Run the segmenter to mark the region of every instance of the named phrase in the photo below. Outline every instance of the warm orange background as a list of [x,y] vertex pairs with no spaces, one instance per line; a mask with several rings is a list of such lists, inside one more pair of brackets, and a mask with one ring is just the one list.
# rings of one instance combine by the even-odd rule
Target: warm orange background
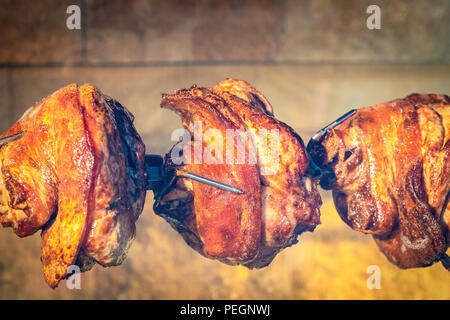
[[[171,146],[170,133],[181,125],[174,113],[159,108],[160,94],[193,84],[210,86],[227,77],[244,78],[265,94],[272,103],[277,117],[291,126],[307,141],[312,134],[352,107],[361,107],[402,97],[413,92],[450,94],[450,2],[443,0],[430,2],[425,0],[373,1],[358,0],[280,1],[50,1],[34,2],[31,8],[29,1],[1,1],[0,6],[0,96],[0,131],[4,131],[21,116],[26,109],[45,96],[67,84],[90,82],[128,107],[136,116],[135,123],[150,153],[164,154]],[[40,234],[23,239],[16,237],[10,229],[0,229],[0,299],[28,298],[205,299],[450,299],[450,275],[440,264],[424,269],[401,270],[390,264],[379,251],[371,238],[351,230],[339,218],[328,193],[323,191],[322,223],[315,232],[302,235],[299,243],[278,255],[270,266],[260,270],[232,267],[202,257],[187,246],[176,232],[152,211],[152,193],[148,192],[145,210],[137,224],[137,237],[123,266],[107,269],[97,266],[92,271],[82,275],[82,290],[68,290],[64,282],[54,292],[45,285],[40,264]],[[83,18],[81,31],[69,31],[65,26],[66,6],[78,3],[87,13]],[[370,31],[365,27],[366,9],[369,4],[378,4],[382,11],[382,29]],[[378,265],[381,269],[381,290],[369,290],[366,285],[368,265]]]

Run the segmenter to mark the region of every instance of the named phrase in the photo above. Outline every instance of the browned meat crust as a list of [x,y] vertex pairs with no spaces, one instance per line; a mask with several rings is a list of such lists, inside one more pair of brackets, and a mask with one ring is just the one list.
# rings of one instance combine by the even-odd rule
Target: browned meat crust
[[[231,264],[242,264],[250,268],[267,266],[280,250],[297,242],[297,236],[304,231],[312,231],[319,222],[321,201],[315,182],[307,175],[308,161],[302,140],[292,129],[272,116],[272,108],[264,96],[244,81],[228,79],[211,88],[200,88],[195,86],[188,89],[177,90],[173,95],[164,95],[161,106],[175,111],[181,115],[184,127],[194,136],[194,121],[202,122],[203,134],[207,129],[217,128],[225,138],[227,129],[238,129],[247,134],[236,137],[246,145],[245,153],[253,156],[255,161],[242,164],[233,164],[225,161],[221,164],[184,164],[176,167],[171,161],[170,154],[166,155],[166,165],[198,174],[239,188],[244,191],[244,195],[238,195],[203,184],[178,178],[172,189],[157,200],[155,211],[166,219],[184,238],[189,245],[205,256]],[[259,134],[262,129],[267,131],[274,130],[278,131],[279,139],[274,143],[277,154],[271,155],[268,148]],[[203,147],[213,149],[217,146],[217,139],[203,139]],[[195,142],[193,141],[185,148],[190,149]]]
[[144,166],[145,147],[132,124],[133,118],[129,112],[117,102],[105,96],[97,89],[90,85],[79,86],[72,84],[57,91],[28,110],[21,119],[6,132],[4,136],[21,131],[26,132],[21,139],[0,148],[0,190],[2,191],[0,221],[5,226],[11,226],[19,236],[25,237],[42,228],[42,262],[46,280],[53,289],[65,277],[69,266],[79,262],[83,270],[89,270],[95,261],[105,266],[119,265],[124,259],[135,233],[134,223],[142,211],[145,197]]
[[442,259],[445,266],[448,258],[445,253],[449,244],[449,233],[450,213],[448,203],[450,184],[450,102],[449,96],[432,94],[424,95],[414,94],[405,98],[361,109],[352,117],[348,119],[337,129],[331,129],[312,150],[313,160],[320,165],[324,173],[320,183],[322,187],[333,190],[333,195],[336,207],[342,219],[353,229],[373,235],[377,244],[390,261],[402,268],[424,267]]

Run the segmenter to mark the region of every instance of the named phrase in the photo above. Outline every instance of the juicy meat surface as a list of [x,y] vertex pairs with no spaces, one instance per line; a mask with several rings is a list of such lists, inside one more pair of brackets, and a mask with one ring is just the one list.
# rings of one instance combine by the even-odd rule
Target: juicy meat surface
[[19,139],[0,148],[0,209],[0,221],[4,227],[12,227],[17,236],[24,237],[42,229],[42,264],[45,278],[50,287],[54,288],[66,277],[69,266],[76,264],[84,271],[89,270],[96,262],[104,266],[118,265],[122,262],[135,235],[135,223],[143,208],[145,198],[144,167],[145,147],[133,126],[133,116],[119,103],[104,95],[96,88],[88,84],[81,86],[71,84],[57,91],[30,108],[2,137],[23,131],[24,135]]
[[323,174],[320,183],[322,187],[333,190],[333,196],[336,208],[342,219],[355,230],[373,235],[378,246],[391,262],[402,268],[423,267],[440,260],[448,269],[449,263],[446,251],[450,242],[449,226],[450,222],[450,208],[448,204],[450,185],[450,100],[448,96],[431,94],[425,95],[413,94],[403,99],[399,99],[386,103],[359,109],[356,114],[341,124],[339,128],[330,130],[314,147],[311,153],[314,161],[321,167]]
[[[280,250],[297,242],[297,236],[304,231],[312,231],[320,221],[320,210],[321,200],[315,183],[308,175],[308,159],[302,140],[290,127],[273,117],[273,108],[264,96],[244,81],[228,79],[211,88],[194,87],[178,90],[172,95],[164,95],[160,107],[172,109],[181,116],[183,125],[189,132],[188,138],[176,145],[166,157],[167,167],[194,173],[241,189],[244,194],[236,194],[194,181],[178,177],[170,189],[156,193],[155,212],[163,217],[181,234],[188,244],[203,255],[232,265],[242,264],[250,268],[267,266]],[[183,162],[175,163],[173,155],[179,156],[181,149]]]

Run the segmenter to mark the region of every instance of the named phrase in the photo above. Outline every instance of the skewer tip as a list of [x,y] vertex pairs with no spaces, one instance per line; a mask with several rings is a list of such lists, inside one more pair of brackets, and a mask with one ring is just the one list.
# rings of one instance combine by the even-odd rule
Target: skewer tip
[[238,194],[243,194],[244,192],[243,191],[239,189],[219,182],[188,172],[181,170],[177,170],[176,173],[177,176],[189,178],[209,185]]
[[0,146],[2,146],[11,142],[21,137],[24,133],[25,132],[21,131],[20,132],[1,138],[0,139]]

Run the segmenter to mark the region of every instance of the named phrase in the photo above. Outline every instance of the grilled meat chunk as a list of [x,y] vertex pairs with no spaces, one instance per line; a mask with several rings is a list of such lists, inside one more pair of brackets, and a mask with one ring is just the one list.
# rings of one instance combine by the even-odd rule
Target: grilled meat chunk
[[88,84],[81,86],[71,84],[57,91],[30,108],[3,136],[7,136],[21,131],[25,134],[15,142],[0,147],[0,200],[1,204],[0,221],[4,227],[12,227],[17,236],[24,237],[42,229],[42,261],[45,278],[50,287],[55,288],[67,275],[67,268],[77,263],[84,272],[91,268],[95,261],[104,266],[118,265],[122,262],[135,235],[135,223],[143,208],[145,198],[144,171],[145,147],[133,126],[133,116],[119,103],[104,95],[96,88]]
[[[174,94],[164,95],[160,106],[176,111],[181,117],[183,124],[189,134],[166,155],[166,167],[185,170],[241,189],[245,194],[236,194],[193,181],[178,177],[170,188],[156,193],[155,212],[165,218],[183,237],[188,244],[203,255],[232,265],[241,264],[251,268],[260,268],[268,265],[280,250],[297,242],[297,236],[304,231],[312,231],[320,221],[320,210],[321,200],[315,182],[307,175],[308,159],[302,140],[290,127],[273,117],[272,107],[264,96],[244,81],[228,79],[211,88],[194,87],[178,90]],[[183,159],[177,158],[180,153]]]
[[354,230],[373,235],[378,246],[391,262],[402,268],[424,267],[441,260],[447,268],[449,262],[446,251],[450,242],[449,226],[450,220],[450,209],[448,203],[450,184],[450,100],[448,96],[431,94],[425,95],[413,94],[403,99],[399,99],[386,103],[359,109],[355,115],[345,121],[336,129],[330,129],[314,147],[311,153],[314,162],[320,166],[323,172],[320,183],[322,187],[333,190],[333,195],[336,208],[342,219]]

